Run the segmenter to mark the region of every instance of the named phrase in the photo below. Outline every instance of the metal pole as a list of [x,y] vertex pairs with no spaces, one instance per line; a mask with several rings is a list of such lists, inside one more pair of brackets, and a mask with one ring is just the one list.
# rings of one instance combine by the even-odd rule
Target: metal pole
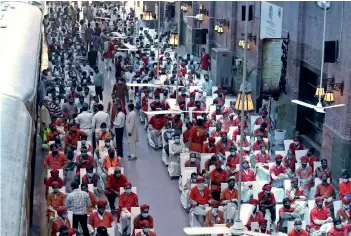
[[[322,86],[323,75],[324,65],[324,58],[325,42],[326,25],[326,14],[327,10],[326,7],[326,3],[325,1],[323,2],[324,6],[324,18],[323,29],[322,46],[322,51],[321,64],[320,81],[320,85],[319,87],[321,90]],[[319,99],[318,103],[321,103],[321,92],[319,92]]]
[[247,73],[247,49],[248,29],[248,22],[249,8],[248,1],[246,1],[245,22],[245,44],[244,51],[243,72],[243,79],[242,84],[243,84],[241,98],[242,99],[241,104],[242,102],[241,117],[241,122],[240,143],[240,157],[239,161],[240,165],[239,171],[238,190],[239,194],[238,199],[238,208],[237,221],[240,221],[240,215],[241,199],[241,195],[242,175],[242,170],[243,150],[243,142],[242,138],[244,134],[244,112],[245,92],[245,84]]
[[136,1],[134,0],[134,18],[133,16],[134,20],[133,18],[134,26],[134,31],[133,35],[134,41],[134,45],[136,45],[136,39],[137,31],[136,22],[137,24],[136,19]]
[[[176,57],[177,62],[176,79],[176,104],[179,105],[178,102],[178,93],[179,77],[178,77],[180,65],[179,62],[179,57],[180,55],[179,56],[180,41],[179,43],[180,37],[180,26],[181,12],[180,7],[181,3],[179,1],[179,9],[178,22],[177,31],[178,37],[177,54],[177,59]],[[177,3],[176,4],[177,6]]]
[[160,25],[160,4],[161,4],[159,0],[158,3],[158,31],[158,37],[157,41],[158,39],[157,46],[157,80],[159,80],[160,68],[159,69],[160,65],[160,44],[161,46],[160,39],[161,32]]

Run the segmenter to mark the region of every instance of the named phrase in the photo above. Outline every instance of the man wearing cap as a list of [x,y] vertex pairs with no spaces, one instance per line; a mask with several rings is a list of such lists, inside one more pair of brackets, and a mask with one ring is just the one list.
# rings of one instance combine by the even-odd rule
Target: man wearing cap
[[296,168],[295,170],[295,165],[297,162],[296,157],[293,155],[292,150],[288,150],[287,153],[287,155],[283,158],[282,162],[285,167],[287,171],[287,174],[291,177],[293,177],[295,174]]
[[315,236],[319,235],[320,231],[319,231],[322,225],[328,223],[332,223],[333,221],[332,217],[330,215],[329,210],[325,207],[323,205],[324,198],[322,197],[317,197],[315,200],[316,205],[310,212],[310,235]]
[[349,198],[346,198],[342,199],[342,207],[338,210],[336,215],[341,218],[343,225],[351,223],[351,212],[350,207],[351,199]]
[[302,219],[303,214],[304,214],[307,207],[306,203],[307,197],[302,187],[300,186],[298,186],[298,180],[297,178],[293,178],[290,182],[291,183],[289,188],[286,188],[286,196],[290,201],[292,205],[295,209],[301,216]]
[[336,191],[333,185],[329,183],[328,182],[328,178],[327,173],[323,172],[322,171],[320,178],[321,176],[322,183],[321,183],[317,186],[316,187],[315,193],[315,197],[321,197],[325,199],[325,207],[329,208],[333,206],[333,202],[336,197]]
[[209,137],[211,138],[208,138],[208,143],[205,143],[202,148],[202,153],[211,153],[218,154],[218,150],[216,145],[215,144],[215,140],[217,140],[213,137]]
[[127,179],[126,176],[121,173],[121,169],[120,167],[116,167],[113,174],[111,174],[108,176],[107,187],[105,194],[109,202],[109,205],[111,209],[111,211],[115,211],[115,203],[116,197],[119,197],[120,193],[120,187],[125,187],[123,186],[127,183]]
[[95,168],[91,165],[86,168],[86,174],[82,176],[81,182],[87,184],[93,184],[94,190],[94,192],[101,191],[101,185],[100,178],[98,174],[93,172],[93,168]]
[[274,193],[271,192],[272,186],[268,184],[266,184],[262,187],[262,191],[258,193],[259,206],[260,210],[263,214],[264,217],[266,213],[266,210],[269,210],[271,215],[271,218],[272,222],[275,222],[276,216],[276,210],[275,208],[276,202],[275,198]]
[[268,113],[267,111],[262,111],[262,116],[257,118],[255,122],[255,125],[261,125],[262,123],[266,123],[267,126],[265,127],[269,130],[271,126],[269,117],[267,117]]
[[197,174],[200,174],[201,172],[200,167],[200,163],[198,159],[197,161],[196,155],[197,154],[192,152],[189,156],[190,156],[189,160],[186,161],[184,165],[184,167],[196,167],[197,171]]
[[210,189],[204,184],[205,180],[202,176],[198,176],[196,180],[197,186],[193,187],[190,191],[189,200],[190,198],[190,204],[192,205],[192,209],[190,211],[190,226],[193,227],[200,226],[200,227],[204,226],[205,220],[206,208],[209,204],[212,199],[212,197]]
[[240,164],[240,155],[241,154],[237,153],[237,149],[235,145],[233,143],[232,145],[229,149],[230,154],[227,158],[226,163],[226,165],[228,176],[233,176],[238,172],[237,165],[238,164]]
[[82,146],[80,152],[81,150],[80,156],[79,154],[76,158],[76,167],[77,167],[76,171],[76,175],[79,176],[80,174],[80,168],[85,168],[85,169],[89,166],[93,166],[94,164],[94,158],[90,155],[88,154],[88,150],[86,146]]
[[52,189],[52,190],[51,194],[50,192],[47,198],[47,216],[49,216],[49,220],[51,221],[54,219],[55,213],[60,207],[64,207],[65,205],[65,198],[66,198],[64,193],[60,192],[60,188],[64,186],[64,185],[61,186],[58,181],[53,181],[51,185]]
[[298,218],[294,220],[294,228],[292,229],[288,232],[288,236],[307,236],[309,235],[307,231],[304,229],[302,229],[302,223],[301,219]]
[[267,138],[268,138],[268,130],[266,128],[266,123],[262,123],[258,129],[257,129],[253,132],[253,136],[256,137],[259,133],[262,137]]
[[221,183],[226,183],[228,180],[228,173],[224,170],[223,170],[221,166],[222,164],[220,160],[219,160],[215,162],[215,169],[210,172],[211,188],[211,193],[214,199],[218,201],[220,200],[221,187]]
[[52,223],[51,236],[56,236],[57,232],[58,232],[60,227],[64,225],[69,229],[71,228],[71,223],[68,218],[67,209],[63,206],[57,209],[57,216],[53,221]]
[[[149,213],[150,208],[149,205],[144,204],[140,206],[140,214],[136,216],[133,220],[133,224],[134,226],[133,230],[138,229],[142,229],[141,222],[146,220],[147,221],[149,222],[149,227],[151,228],[155,227],[153,225],[153,218]],[[133,235],[135,235],[135,232],[133,232]]]
[[289,198],[284,198],[283,201],[283,208],[282,206],[279,210],[279,222],[278,220],[279,226],[279,231],[285,233],[287,233],[287,221],[291,221],[297,218],[299,218],[300,215],[296,212],[295,208],[291,206],[291,203]]
[[97,211],[91,214],[89,220],[89,225],[94,229],[101,226],[108,228],[114,228],[114,220],[112,215],[110,211],[106,211],[107,200],[99,200],[97,203]]
[[136,236],[156,236],[156,233],[152,231],[151,230],[152,227],[150,226],[150,222],[146,220],[143,220],[140,224],[140,225],[142,229],[142,231],[137,233]]
[[195,91],[194,91],[189,94],[190,100],[187,104],[186,107],[188,111],[190,107],[196,107],[195,98]]
[[351,199],[351,184],[350,177],[348,172],[344,171],[342,175],[342,182],[339,183],[339,199],[341,200],[345,198],[346,197],[350,199]]
[[220,134],[221,139],[218,141],[216,145],[220,155],[223,157],[225,156],[225,152],[229,151],[229,149],[233,144],[232,140],[228,139],[227,132],[223,130],[222,130]]
[[261,233],[270,235],[271,233],[268,229],[267,231],[267,226],[268,220],[264,219],[261,219],[258,221],[259,227],[260,234]]
[[150,107],[152,103],[153,105],[156,109],[160,109],[163,110],[162,103],[160,101],[160,96],[158,93],[156,96],[155,94],[155,99],[150,105]]
[[225,222],[228,223],[233,223],[236,218],[236,214],[235,214],[238,208],[238,201],[237,203],[238,197],[238,191],[235,187],[235,176],[234,178],[233,176],[228,178],[228,187],[222,190],[220,200],[221,202],[224,206],[224,214]]
[[[242,163],[242,179],[241,177],[242,182],[249,182],[256,181],[255,174],[251,169],[248,161],[247,160],[243,160]],[[236,177],[237,180],[239,180],[239,172],[237,172]]]
[[222,130],[221,126],[222,128],[222,124],[220,121],[216,123],[216,127],[215,130],[214,130],[210,133],[210,137],[220,137],[221,135]]
[[77,128],[76,124],[71,124],[70,129],[68,133],[66,133],[65,138],[65,145],[66,151],[68,147],[69,147],[74,150],[78,149],[77,148],[78,142],[81,138],[83,136],[87,136],[87,134],[86,133],[82,131]]
[[252,148],[253,151],[257,151],[260,150],[260,146],[263,145],[265,145],[267,150],[269,150],[268,145],[263,139],[263,136],[261,134],[257,134],[256,137],[257,140],[253,143]]
[[197,117],[196,124],[196,125],[191,128],[190,133],[190,151],[196,152],[200,152],[201,153],[203,146],[204,142],[206,141],[207,137],[205,130],[203,128],[203,119],[200,115],[200,117]]
[[349,234],[351,231],[351,224],[343,225],[342,223],[342,219],[339,217],[337,217],[333,219],[334,227],[328,232],[328,236],[342,236],[351,235]]
[[208,227],[212,227],[216,224],[224,224],[224,216],[223,211],[221,211],[219,210],[220,202],[215,200],[214,199],[211,203],[211,210],[207,211],[205,217],[205,226]]
[[138,198],[137,194],[133,193],[132,190],[132,186],[130,182],[127,182],[124,186],[125,192],[120,195],[117,216],[117,222],[121,223],[122,234],[127,234],[127,235],[131,233],[131,207],[138,207]]
[[89,195],[90,200],[91,204],[90,205],[87,209],[87,215],[90,216],[96,208],[97,200],[94,194],[94,192],[89,191],[88,185],[85,183],[81,183],[80,188],[81,186],[81,190],[88,193]]
[[300,138],[299,137],[295,137],[293,140],[293,144],[292,142],[289,146],[289,150],[290,148],[293,152],[293,155],[295,155],[295,151],[298,150],[304,150],[304,146],[301,142]]
[[249,230],[251,230],[251,223],[253,222],[257,222],[257,223],[263,219],[264,219],[264,216],[262,212],[258,210],[257,206],[259,205],[259,201],[256,199],[250,199],[248,203],[254,206],[253,211],[251,214],[249,219],[246,225],[244,226]]
[[79,125],[80,130],[81,130],[87,134],[87,140],[89,140],[89,142],[92,138],[92,122],[93,114],[89,112],[88,113],[89,106],[87,103],[83,103],[82,108],[82,112],[75,118],[75,122]]
[[66,167],[66,166],[69,162],[65,155],[62,153],[58,151],[57,146],[56,144],[51,144],[50,147],[51,153],[50,153],[45,157],[44,162],[44,167],[47,169],[62,169]]
[[271,159],[271,158],[267,152],[266,151],[266,146],[263,142],[263,144],[260,144],[259,148],[260,152],[256,154],[255,158],[256,160],[256,165],[257,171],[256,175],[263,179],[268,179],[266,178],[270,175],[269,172],[269,163]]
[[296,171],[296,176],[301,184],[301,186],[304,190],[306,193],[310,192],[311,188],[313,185],[313,172],[312,168],[308,166],[308,158],[305,156],[304,156],[300,158],[301,162],[301,167],[299,167]]
[[59,171],[60,170],[54,169],[50,171],[51,176],[50,177],[46,179],[45,186],[46,184],[46,189],[48,192],[49,187],[52,186],[53,181],[54,182],[58,182],[60,187],[66,186],[65,185],[63,180],[60,176],[59,178]]
[[153,116],[152,116],[150,120],[149,121],[149,131],[151,135],[151,138],[154,144],[156,149],[159,148],[158,145],[162,134],[161,130],[165,127],[167,123],[167,119],[161,114],[157,114]]
[[332,183],[332,174],[331,170],[328,166],[328,162],[327,159],[322,159],[321,162],[321,166],[319,166],[319,167],[315,169],[314,177],[317,178],[321,178],[321,174],[324,173],[328,174],[327,175],[327,178],[330,178],[330,183]]
[[54,141],[54,136],[59,135],[64,135],[64,132],[60,131],[62,130],[57,130],[56,122],[55,124],[54,122],[49,125],[50,131],[51,132],[47,133],[47,139],[48,143],[50,141]]
[[275,187],[279,188],[283,188],[283,186],[284,180],[288,178],[286,171],[286,168],[281,164],[282,162],[283,157],[279,154],[275,156],[275,163],[270,169],[271,180],[271,184]]

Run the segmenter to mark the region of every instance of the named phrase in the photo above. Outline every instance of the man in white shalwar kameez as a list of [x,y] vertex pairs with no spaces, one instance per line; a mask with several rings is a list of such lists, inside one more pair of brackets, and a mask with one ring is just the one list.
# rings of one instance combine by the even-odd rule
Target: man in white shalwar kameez
[[168,171],[170,176],[180,176],[180,153],[183,153],[188,151],[188,150],[183,143],[181,143],[180,139],[180,135],[177,133],[173,134],[174,142],[169,148],[169,152],[170,162],[168,166]]
[[190,206],[189,197],[189,193],[191,189],[191,185],[194,184],[196,184],[197,173],[195,172],[193,172],[187,179],[185,184],[182,187],[181,191],[182,191],[180,199],[182,205],[184,209],[188,210]]
[[130,160],[135,160],[136,158],[136,142],[138,142],[138,130],[136,126],[136,114],[134,110],[134,104],[128,104],[128,110],[129,112],[127,116],[126,123],[125,127],[126,127],[127,142],[129,147],[130,155],[128,158]]

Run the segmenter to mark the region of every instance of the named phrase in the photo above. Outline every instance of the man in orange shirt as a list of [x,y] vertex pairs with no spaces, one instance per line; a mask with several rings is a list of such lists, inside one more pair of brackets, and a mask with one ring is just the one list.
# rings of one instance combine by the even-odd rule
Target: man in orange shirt
[[56,144],[52,144],[50,145],[51,155],[50,153],[45,157],[44,162],[44,166],[47,170],[50,169],[64,169],[67,165],[69,162],[69,161],[64,154],[59,152]]
[[324,198],[322,197],[317,197],[315,200],[316,206],[310,212],[310,225],[309,223],[310,230],[310,234],[313,235],[319,235],[321,226],[324,224],[333,222],[333,218],[330,215],[329,210],[325,207],[323,205]]
[[208,227],[212,227],[216,224],[224,224],[224,212],[219,210],[220,202],[215,200],[214,199],[211,203],[211,210],[207,211],[205,217],[205,226]]
[[48,178],[47,178],[45,183],[46,185],[46,191],[48,191],[49,187],[53,185],[51,184],[55,181],[59,182],[60,188],[64,186],[65,185],[63,180],[60,176],[59,178],[59,171],[56,169],[54,169],[50,171],[51,176]]
[[343,198],[345,199],[342,199],[342,206],[337,212],[337,216],[340,216],[343,224],[350,224],[351,222],[351,212],[350,207],[351,199],[347,198]]
[[76,176],[80,176],[80,168],[88,168],[86,167],[94,165],[94,160],[92,156],[88,154],[88,150],[86,146],[82,146],[80,152],[81,150],[81,154],[76,157],[76,168],[77,166],[76,172]]
[[210,133],[210,137],[219,137],[221,136],[222,124],[221,122],[216,122],[216,126],[215,130],[214,130]]
[[203,228],[205,221],[206,208],[212,199],[212,197],[210,189],[204,184],[205,180],[202,176],[198,176],[196,180],[197,186],[196,186],[191,189],[189,197],[192,208],[190,211],[190,225],[191,227],[195,227],[199,226]]
[[57,232],[59,232],[59,228],[64,225],[69,229],[71,228],[71,224],[68,218],[67,210],[65,207],[61,207],[57,209],[57,214],[58,216],[53,220],[51,232],[51,236],[56,236]]
[[223,155],[222,156],[224,159],[225,153],[227,151],[229,151],[229,149],[233,144],[232,140],[228,140],[227,133],[228,132],[223,131],[222,130],[220,134],[221,138],[217,144],[217,150],[219,151],[219,155]]
[[105,200],[99,200],[97,203],[97,211],[91,214],[89,220],[89,225],[94,229],[101,226],[108,228],[114,228],[114,220],[112,215],[111,212],[107,211],[106,210],[107,201]]
[[313,163],[318,161],[318,157],[315,154],[315,149],[313,148],[309,148],[306,155],[308,157],[308,161],[309,165],[312,169],[314,172],[315,170],[314,165],[315,164]]
[[227,223],[233,223],[236,218],[236,211],[238,208],[238,202],[237,204],[238,196],[238,191],[235,187],[235,177],[229,177],[228,180],[228,187],[223,190],[222,190],[220,199],[222,204],[224,205],[224,209],[225,215],[224,215],[226,224]]
[[192,127],[192,123],[188,121],[186,124],[186,129],[183,133],[183,142],[188,149],[190,146],[190,131]]
[[349,174],[346,172],[344,172],[342,176],[342,181],[343,182],[339,183],[339,199],[341,200],[347,197],[350,199],[351,199],[351,183]]
[[119,166],[119,161],[118,156],[117,156],[114,148],[110,147],[108,150],[108,155],[106,156],[105,157],[103,161],[102,168],[101,168],[102,170],[101,177],[104,182],[105,184],[107,179],[108,173],[108,169],[110,168]]
[[149,122],[149,131],[151,135],[151,138],[155,146],[155,149],[159,148],[159,144],[162,137],[162,133],[161,130],[165,127],[167,123],[167,119],[162,114],[158,114],[153,116],[152,116]]
[[289,149],[291,149],[293,153],[293,155],[295,155],[295,151],[298,150],[304,150],[304,146],[301,142],[300,138],[299,137],[295,137],[294,139],[293,137],[293,144],[292,142],[289,146]]
[[78,141],[80,140],[82,136],[87,136],[87,134],[86,133],[82,131],[77,128],[76,124],[72,124],[68,133],[66,133],[65,138],[65,145],[66,152],[68,148],[73,149],[71,150],[76,150],[77,148]]
[[[132,229],[142,229],[141,222],[146,220],[146,221],[150,222],[149,223],[150,228],[153,228],[153,218],[150,214],[149,216],[149,209],[150,209],[149,205],[145,205],[145,204],[140,206],[141,213],[134,218],[133,222],[134,228]],[[134,231],[133,234],[134,235],[135,235]]]
[[263,138],[262,134],[257,134],[256,136],[257,140],[253,143],[252,148],[253,151],[257,151],[260,150],[261,145],[265,145],[267,150],[269,150],[268,145],[263,139]]
[[218,150],[215,144],[215,139],[214,137],[210,137],[209,139],[208,137],[208,143],[204,144],[202,148],[202,153],[213,153],[218,154]]
[[203,119],[200,115],[198,118],[197,116],[196,126],[193,126],[190,131],[190,151],[196,152],[200,152],[201,153],[204,141],[205,142],[207,138],[207,136],[205,131],[203,128]]
[[210,172],[211,188],[211,193],[213,197],[213,199],[219,201],[220,199],[221,187],[221,183],[224,183],[228,181],[228,173],[224,170],[222,169],[221,164],[222,164],[220,160],[219,160],[215,162],[215,169]]
[[261,125],[262,123],[266,123],[267,129],[269,130],[271,125],[270,124],[270,120],[268,116],[267,118],[268,112],[266,111],[262,111],[262,117],[258,117],[255,122],[255,125]]
[[308,236],[308,232],[306,230],[302,229],[302,223],[301,219],[295,219],[294,224],[294,228],[292,229],[288,232],[288,236]]
[[145,220],[143,220],[140,224],[142,228],[142,231],[137,233],[136,236],[156,236],[156,233],[150,230],[151,227],[149,221]]
[[296,212],[295,208],[291,206],[291,203],[289,198],[284,198],[283,201],[283,208],[282,206],[279,210],[279,222],[278,220],[279,226],[279,232],[287,233],[288,228],[287,221],[290,221],[300,217],[300,215]]
[[133,193],[132,190],[132,186],[130,182],[127,182],[124,187],[125,191],[125,192],[120,195],[119,201],[119,205],[117,215],[117,220],[121,225],[122,231],[122,235],[124,234],[128,235],[131,234],[131,207],[138,207],[138,198],[137,194]]
[[237,165],[238,164],[240,164],[240,155],[241,154],[237,153],[237,149],[235,145],[232,145],[229,150],[230,154],[227,158],[226,165],[228,176],[233,176],[238,172]]
[[55,135],[64,135],[64,132],[63,132],[59,130],[57,130],[56,122],[55,124],[54,122],[50,124],[49,127],[51,131],[47,134],[47,139],[48,143],[50,141],[55,141],[54,138]]
[[266,123],[262,123],[260,126],[260,128],[256,129],[253,134],[254,138],[255,137],[259,134],[263,136],[261,137],[268,138],[268,130],[266,128]]
[[109,131],[107,129],[107,124],[104,122],[102,122],[99,129],[98,128],[98,133],[97,131],[95,139],[96,141],[96,145],[99,146],[99,140],[106,140],[106,139],[111,137],[111,135]]
[[325,199],[325,207],[329,208],[333,206],[333,202],[336,197],[336,192],[334,187],[332,184],[328,183],[328,180],[327,173],[323,172],[322,171],[321,176],[322,183],[317,186],[316,187],[315,193],[315,197],[321,197]]
[[89,191],[88,186],[86,183],[81,183],[80,188],[81,186],[81,190],[88,193],[90,198],[91,205],[87,208],[87,214],[88,216],[91,215],[96,208],[97,200],[93,192]]
[[109,205],[111,209],[111,211],[115,211],[115,203],[116,197],[119,197],[120,193],[120,187],[125,187],[123,186],[127,183],[127,179],[125,175],[121,174],[121,169],[120,167],[116,167],[114,171],[114,174],[112,174],[108,176],[107,187],[105,194],[109,202]]
[[296,170],[296,176],[299,180],[301,184],[301,186],[304,190],[306,192],[310,192],[310,190],[313,185],[313,171],[311,167],[307,166],[308,162],[308,157],[304,156],[300,158],[301,162],[301,167]]
[[274,193],[271,192],[272,186],[268,184],[266,184],[262,187],[262,191],[258,193],[259,206],[260,210],[263,214],[264,217],[266,213],[266,210],[269,210],[271,215],[271,218],[272,222],[275,222],[276,218],[276,202],[275,198]]
[[54,220],[55,213],[54,212],[58,210],[60,207],[64,207],[65,205],[65,194],[59,191],[62,186],[60,186],[59,182],[55,181],[51,183],[51,185],[53,192],[48,195],[47,200],[47,216],[49,216],[50,221]]

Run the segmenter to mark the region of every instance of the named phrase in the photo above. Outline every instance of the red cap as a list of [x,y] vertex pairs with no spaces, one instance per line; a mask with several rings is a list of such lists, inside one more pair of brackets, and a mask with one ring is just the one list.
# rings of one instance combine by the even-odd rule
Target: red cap
[[203,177],[199,176],[196,178],[196,183],[204,183],[205,181],[205,179]]
[[315,202],[323,202],[324,200],[324,198],[322,197],[317,197],[316,199],[315,197]]
[[62,206],[57,209],[57,213],[60,215],[67,212],[67,209],[64,207]]
[[351,199],[349,198],[343,198],[342,201],[342,203],[346,204],[350,204],[351,203]]
[[322,177],[324,175],[328,177],[328,173],[324,171],[322,173],[321,171],[320,177]]
[[298,179],[297,178],[293,178],[291,181],[291,183],[298,183]]
[[216,165],[221,165],[222,164],[220,160],[218,160],[213,163]]
[[106,207],[107,203],[107,201],[105,200],[99,200],[96,205],[99,207]]
[[211,200],[211,205],[212,207],[216,207],[220,206],[220,202],[215,200],[213,200],[212,202]]
[[250,163],[246,160],[242,160],[242,164],[245,163],[249,164]]
[[53,176],[58,176],[59,174],[59,170],[55,169],[54,169],[50,171],[52,177]]
[[262,111],[262,116],[267,116],[268,115],[267,111]]
[[210,137],[209,139],[208,137],[208,141],[212,143],[213,142],[215,142],[215,138],[214,137]]
[[265,184],[262,188],[262,190],[267,191],[271,191],[272,187],[271,185],[267,184]]
[[142,210],[147,210],[145,209],[149,210],[150,206],[149,208],[149,205],[144,204],[140,206],[141,211]]
[[189,96],[191,97],[195,97],[195,92],[194,91],[190,93]]
[[307,156],[303,156],[300,158],[301,162],[302,163],[308,163],[308,157]]
[[300,141],[300,138],[299,137],[296,137],[292,140],[295,142],[296,141]]
[[130,187],[131,189],[132,186],[130,182],[126,182],[128,183],[125,183],[124,188]]
[[250,199],[248,203],[254,205],[259,205],[259,201],[256,199]]
[[275,156],[275,160],[282,160],[283,159],[282,155],[279,154]]
[[221,137],[223,135],[227,135],[227,132],[223,130],[220,132]]
[[58,181],[53,181],[51,184],[52,188],[53,187],[55,186],[60,187],[60,185]]

